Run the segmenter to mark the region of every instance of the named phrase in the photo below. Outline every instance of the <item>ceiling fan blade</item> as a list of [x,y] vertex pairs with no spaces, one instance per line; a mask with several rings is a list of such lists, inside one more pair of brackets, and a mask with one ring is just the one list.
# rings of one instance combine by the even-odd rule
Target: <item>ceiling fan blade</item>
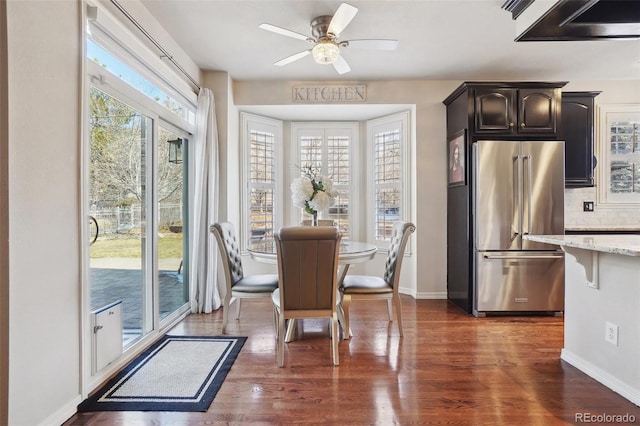
[[266,23],[259,24],[259,28],[282,35],[298,39],[305,41],[314,42],[315,40],[310,37],[290,30]]
[[376,50],[394,50],[397,48],[398,42],[397,40],[385,39],[362,39],[360,40],[353,40],[345,41],[340,43],[341,46]]
[[333,63],[333,65],[336,71],[341,75],[351,71],[351,68],[342,56],[338,56],[337,60]]
[[326,32],[338,37],[340,34],[347,26],[352,20],[358,12],[357,8],[346,3],[342,3],[337,10],[333,16]]
[[306,50],[301,52],[300,52],[285,58],[275,63],[274,64],[274,65],[279,66],[283,66],[309,55],[311,52],[311,50]]

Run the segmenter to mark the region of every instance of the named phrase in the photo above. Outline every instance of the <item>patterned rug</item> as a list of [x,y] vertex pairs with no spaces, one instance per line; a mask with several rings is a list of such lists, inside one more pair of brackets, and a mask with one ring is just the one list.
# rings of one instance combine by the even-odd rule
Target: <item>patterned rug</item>
[[174,336],[167,335],[134,360],[114,378],[78,406],[78,411],[206,411],[213,400],[246,340],[246,337]]

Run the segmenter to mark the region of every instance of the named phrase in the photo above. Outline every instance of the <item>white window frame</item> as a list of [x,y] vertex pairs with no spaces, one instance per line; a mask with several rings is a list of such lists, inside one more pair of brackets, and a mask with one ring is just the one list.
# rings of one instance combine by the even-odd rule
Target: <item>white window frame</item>
[[241,172],[241,211],[240,244],[241,250],[245,250],[251,237],[250,224],[250,191],[251,187],[250,178],[250,158],[251,154],[250,145],[250,135],[253,130],[274,133],[275,178],[272,187],[273,191],[274,225],[274,231],[283,225],[283,220],[283,160],[282,150],[283,144],[283,121],[243,112],[240,115],[241,121],[241,159],[242,163]]
[[[627,208],[640,207],[640,193],[631,193],[624,194],[614,193],[610,191],[610,175],[612,156],[610,146],[611,135],[610,132],[610,125],[611,121],[621,119],[634,119],[640,122],[640,104],[629,104],[625,105],[603,105],[599,106],[598,123],[598,131],[599,163],[596,171],[598,191],[598,205],[609,208]],[[632,159],[636,161],[640,161],[640,152],[624,154],[625,158]]]
[[382,132],[400,130],[400,154],[401,180],[399,184],[401,197],[399,214],[401,220],[409,221],[411,213],[410,146],[410,111],[402,112],[371,120],[366,122],[367,134],[367,182],[369,183],[367,201],[367,240],[382,249],[387,249],[390,241],[376,238],[376,215],[377,207],[375,203],[376,186],[374,178],[375,168],[375,134]]
[[[349,155],[349,185],[340,185],[336,188],[346,187],[349,193],[350,200],[348,217],[349,223],[349,238],[356,238],[356,231],[358,228],[357,218],[360,217],[356,188],[356,181],[359,174],[360,166],[360,162],[356,154],[356,148],[359,144],[359,122],[291,122],[291,141],[290,145],[291,159],[291,172],[292,178],[298,177],[300,173],[297,167],[302,166],[300,156],[300,146],[298,142],[301,137],[314,134],[320,136],[323,140],[323,159],[327,160],[327,147],[326,143],[327,137],[338,135],[348,135],[350,138]],[[293,223],[298,223],[303,219],[300,209],[294,208],[291,215]],[[326,169],[321,172],[326,174]]]

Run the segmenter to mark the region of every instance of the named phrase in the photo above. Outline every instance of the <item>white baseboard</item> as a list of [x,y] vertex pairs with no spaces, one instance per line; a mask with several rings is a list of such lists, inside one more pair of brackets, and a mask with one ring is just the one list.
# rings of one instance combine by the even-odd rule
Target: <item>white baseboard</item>
[[633,387],[598,367],[569,351],[563,348],[561,352],[561,359],[565,361],[586,374],[595,380],[627,399],[636,405],[640,406],[640,389]]
[[406,288],[400,287],[398,290],[400,294],[403,294],[411,296],[415,299],[447,299],[447,292],[422,292],[418,293],[415,289],[411,288]]
[[68,402],[68,403],[61,407],[54,413],[40,423],[39,422],[39,426],[61,425],[70,418],[77,412],[77,406],[83,401],[82,396],[78,395]]

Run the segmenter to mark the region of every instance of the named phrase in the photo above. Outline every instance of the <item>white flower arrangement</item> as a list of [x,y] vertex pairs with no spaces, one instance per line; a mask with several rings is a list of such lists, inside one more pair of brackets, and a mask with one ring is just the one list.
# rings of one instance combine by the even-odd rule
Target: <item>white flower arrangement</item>
[[329,177],[318,174],[318,171],[310,166],[300,167],[302,176],[294,179],[290,186],[292,193],[292,200],[295,206],[304,209],[306,213],[317,216],[317,212],[326,209],[334,204],[338,193],[333,187],[333,182]]

